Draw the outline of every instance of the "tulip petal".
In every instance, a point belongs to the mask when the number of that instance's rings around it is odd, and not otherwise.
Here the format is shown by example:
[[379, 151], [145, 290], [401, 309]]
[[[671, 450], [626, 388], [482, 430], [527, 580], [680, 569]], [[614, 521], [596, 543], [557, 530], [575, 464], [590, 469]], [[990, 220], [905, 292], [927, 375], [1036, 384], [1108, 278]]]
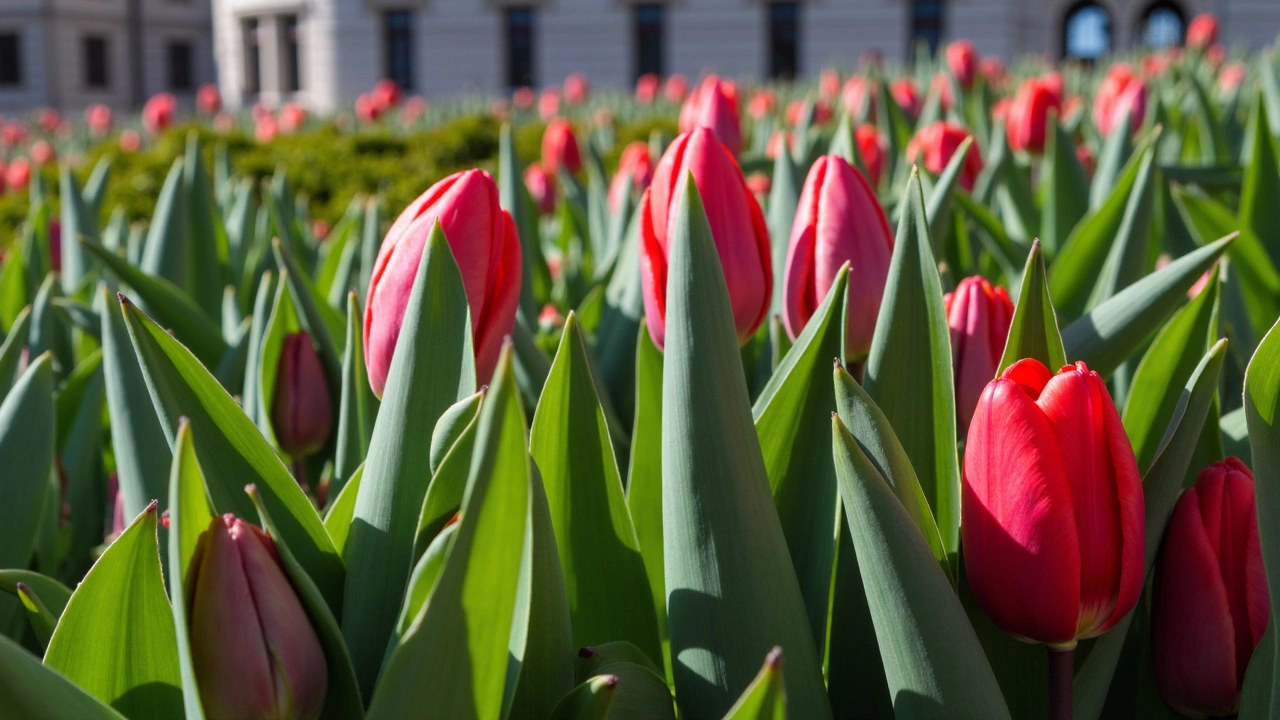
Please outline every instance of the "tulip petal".
[[812, 225], [806, 224], [798, 235], [794, 234], [788, 253], [783, 296], [783, 318], [788, 334], [793, 341], [798, 337], [816, 308], [816, 289], [814, 285], [814, 247], [816, 234]]

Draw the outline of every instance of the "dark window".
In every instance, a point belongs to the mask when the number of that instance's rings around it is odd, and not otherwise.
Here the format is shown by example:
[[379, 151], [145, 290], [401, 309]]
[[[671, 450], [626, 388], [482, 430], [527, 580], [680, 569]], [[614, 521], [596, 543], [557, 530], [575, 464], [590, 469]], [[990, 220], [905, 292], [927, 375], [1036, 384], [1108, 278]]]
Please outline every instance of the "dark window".
[[1180, 7], [1171, 1], [1163, 0], [1149, 6], [1144, 14], [1141, 24], [1141, 41], [1144, 46], [1152, 48], [1164, 48], [1182, 44], [1185, 32], [1185, 17]]
[[1110, 16], [1107, 10], [1097, 3], [1090, 0], [1086, 0], [1071, 7], [1065, 16], [1063, 26], [1063, 56], [1087, 60], [1093, 60], [1109, 53], [1111, 49], [1111, 39]]
[[106, 89], [109, 85], [107, 41], [103, 36], [85, 36], [83, 41], [84, 47], [84, 74], [86, 87], [93, 89]]
[[191, 43], [184, 41], [172, 41], [167, 44], [168, 76], [169, 89], [173, 91], [190, 91], [193, 87], [193, 55]]
[[911, 7], [911, 40], [910, 45], [914, 46], [918, 42], [925, 42], [931, 54], [936, 52], [941, 42], [944, 29], [944, 0], [913, 0]]
[[242, 21], [242, 27], [244, 54], [244, 92], [251, 94], [257, 94], [261, 88], [259, 21], [255, 18], [249, 18]]
[[529, 7], [510, 7], [506, 9], [505, 36], [507, 85], [511, 87], [532, 87], [535, 83], [534, 60], [534, 10]]
[[384, 77], [391, 79], [404, 90], [413, 90], [412, 14], [407, 10], [393, 10], [384, 13], [384, 42], [386, 54], [385, 58]]
[[798, 55], [799, 13], [798, 2], [770, 2], [769, 7], [769, 73], [771, 78], [795, 78], [799, 72]]
[[287, 92], [298, 92], [301, 88], [298, 25], [298, 17], [294, 15], [282, 15], [279, 20], [282, 53], [281, 62], [281, 85], [283, 90]]
[[21, 84], [20, 53], [20, 43], [19, 36], [15, 33], [0, 34], [0, 86], [17, 86]]
[[635, 6], [636, 78], [649, 73], [660, 76], [664, 74], [664, 5], [657, 3], [646, 3]]

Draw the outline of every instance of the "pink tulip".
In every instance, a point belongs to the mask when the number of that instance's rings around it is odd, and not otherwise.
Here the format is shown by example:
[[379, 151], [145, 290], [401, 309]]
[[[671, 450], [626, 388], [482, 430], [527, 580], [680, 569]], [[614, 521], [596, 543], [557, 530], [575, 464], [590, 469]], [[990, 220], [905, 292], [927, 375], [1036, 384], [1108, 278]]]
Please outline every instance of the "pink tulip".
[[556, 206], [556, 176], [538, 163], [531, 163], [526, 169], [524, 175], [524, 183], [540, 213], [547, 215], [554, 213]]
[[649, 73], [641, 76], [637, 79], [634, 92], [634, 96], [636, 101], [643, 104], [650, 104], [656, 100], [661, 84], [661, 80], [656, 74]]
[[996, 375], [1004, 350], [1014, 310], [1013, 304], [1004, 288], [992, 285], [982, 276], [971, 276], [961, 280], [954, 291], [943, 298], [950, 331], [958, 433], [962, 435], [966, 434], [975, 409], [986, 386]]
[[[616, 212], [620, 206], [624, 196], [633, 189], [642, 193], [652, 181], [654, 169], [648, 144], [640, 141], [635, 141], [627, 145], [621, 156], [618, 169], [611, 182], [608, 196], [610, 208]], [[627, 186], [626, 179], [628, 173], [631, 177], [631, 185]]]
[[102, 137], [110, 133], [112, 125], [112, 112], [110, 108], [103, 104], [95, 104], [88, 107], [85, 112], [85, 117], [86, 123], [91, 133], [96, 137]]
[[563, 88], [564, 98], [570, 105], [580, 105], [585, 101], [589, 93], [589, 82], [586, 75], [580, 72], [575, 72], [566, 77]]
[[154, 135], [159, 134], [172, 125], [176, 110], [176, 101], [173, 95], [166, 93], [160, 93], [151, 97], [144, 106], [142, 113], [142, 122], [147, 131]]
[[668, 77], [664, 84], [663, 92], [668, 101], [674, 104], [678, 104], [683, 102], [688, 92], [688, 80], [683, 74], [675, 74]]
[[748, 113], [754, 120], [759, 120], [767, 116], [776, 109], [778, 102], [776, 94], [768, 90], [759, 90], [753, 94], [748, 104]]
[[822, 71], [819, 77], [819, 97], [829, 100], [834, 100], [840, 93], [841, 83], [840, 74], [837, 70], [828, 68]]
[[1108, 136], [1128, 114], [1131, 131], [1136, 133], [1141, 127], [1145, 116], [1146, 100], [1146, 90], [1145, 83], [1135, 75], [1127, 64], [1119, 63], [1110, 68], [1098, 88], [1093, 100], [1093, 119], [1095, 126], [1103, 136]]
[[27, 188], [29, 184], [31, 171], [30, 164], [26, 158], [18, 157], [9, 163], [6, 173], [6, 182], [9, 187], [19, 191]]
[[561, 97], [558, 89], [554, 88], [548, 88], [543, 91], [538, 99], [538, 111], [541, 119], [548, 122], [555, 118], [560, 112]]
[[[925, 168], [931, 173], [936, 175], [943, 171], [960, 145], [970, 134], [966, 129], [953, 123], [938, 121], [920, 130], [907, 146], [906, 155], [909, 162], [922, 161]], [[971, 145], [961, 170], [960, 179], [961, 186], [967, 190], [972, 190], [974, 184], [983, 167], [980, 152], [975, 142]]]
[[119, 140], [120, 149], [124, 152], [129, 153], [137, 152], [142, 147], [142, 137], [134, 130], [128, 129], [121, 132]]
[[1193, 18], [1187, 28], [1186, 35], [1186, 47], [1202, 49], [1206, 48], [1217, 43], [1219, 30], [1217, 18], [1213, 14], [1205, 13]]
[[873, 82], [856, 75], [850, 77], [846, 82], [841, 94], [841, 101], [845, 111], [854, 119], [860, 121], [873, 117], [875, 110], [875, 98], [876, 86]]
[[876, 127], [870, 124], [864, 124], [857, 127], [855, 131], [855, 141], [864, 166], [870, 177], [868, 178], [873, 186], [879, 185], [882, 175], [887, 149], [887, 143]]
[[376, 83], [370, 97], [378, 108], [380, 116], [398, 105], [400, 101], [401, 93], [399, 85], [393, 80], [385, 78]]
[[946, 59], [952, 74], [957, 80], [963, 89], [970, 89], [974, 79], [977, 67], [978, 55], [973, 43], [967, 40], [959, 40], [949, 44], [946, 50]]
[[890, 94], [909, 120], [915, 121], [922, 109], [923, 100], [915, 81], [909, 78], [903, 78], [890, 83]]
[[279, 115], [279, 129], [286, 134], [292, 133], [300, 129], [305, 122], [307, 117], [307, 113], [305, 109], [296, 103], [291, 102], [284, 105], [281, 109]]
[[280, 447], [285, 453], [295, 457], [311, 455], [323, 448], [331, 436], [334, 410], [323, 365], [309, 335], [303, 331], [285, 335], [278, 362], [274, 396], [271, 405], [272, 427]]
[[562, 169], [571, 174], [575, 174], [581, 170], [582, 163], [580, 150], [572, 126], [567, 120], [557, 119], [549, 122], [543, 134], [542, 147], [542, 164], [550, 172], [555, 173]]
[[56, 161], [57, 154], [53, 146], [48, 142], [44, 140], [39, 140], [32, 144], [30, 149], [31, 159], [37, 166], [41, 166], [49, 164]]
[[685, 102], [681, 110], [679, 124], [680, 131], [686, 133], [698, 127], [709, 127], [736, 158], [742, 150], [742, 134], [739, 115], [738, 92], [736, 85], [715, 75], [708, 75], [698, 86]]
[[198, 89], [196, 97], [196, 104], [198, 111], [202, 114], [209, 116], [217, 115], [221, 110], [222, 105], [220, 93], [218, 87], [213, 84], [205, 84]]

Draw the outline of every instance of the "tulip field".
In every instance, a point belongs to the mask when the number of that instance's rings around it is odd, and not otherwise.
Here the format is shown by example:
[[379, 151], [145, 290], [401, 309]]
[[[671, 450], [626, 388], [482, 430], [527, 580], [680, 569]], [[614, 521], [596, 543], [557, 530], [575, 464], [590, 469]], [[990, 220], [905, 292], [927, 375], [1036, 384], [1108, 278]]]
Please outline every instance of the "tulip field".
[[[1219, 46], [1212, 16], [1193, 21], [1186, 46], [1079, 63], [984, 58], [962, 40], [899, 67], [874, 57], [790, 85], [646, 76], [624, 94], [574, 74], [562, 86], [492, 98], [408, 98], [388, 80], [333, 115], [286, 108], [227, 111], [211, 86], [189, 110], [159, 95], [136, 117], [95, 106], [80, 120], [48, 110], [0, 121], [0, 435], [0, 718], [269, 719], [1053, 718], [1280, 717], [1280, 435], [1280, 58]], [[424, 172], [410, 151], [437, 157]]]

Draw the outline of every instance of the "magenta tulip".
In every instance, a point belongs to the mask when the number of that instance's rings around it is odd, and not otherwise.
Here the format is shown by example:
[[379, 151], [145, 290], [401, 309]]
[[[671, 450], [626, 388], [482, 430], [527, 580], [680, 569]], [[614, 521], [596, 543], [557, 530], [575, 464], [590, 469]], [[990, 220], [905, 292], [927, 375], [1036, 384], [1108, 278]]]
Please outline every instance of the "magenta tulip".
[[715, 75], [709, 75], [703, 79], [682, 106], [679, 119], [679, 128], [682, 133], [687, 133], [699, 127], [709, 127], [735, 158], [740, 154], [743, 143], [739, 112], [738, 90], [736, 85]]
[[958, 431], [962, 436], [966, 432], [980, 397], [989, 382], [995, 377], [1007, 338], [1014, 310], [1014, 306], [1004, 287], [993, 287], [984, 277], [974, 276], [962, 279], [954, 291], [943, 298], [950, 331]]
[[323, 365], [309, 335], [304, 332], [294, 332], [285, 336], [281, 350], [271, 408], [272, 427], [280, 447], [291, 456], [308, 456], [320, 450], [328, 441], [332, 431], [333, 406]]
[[556, 174], [561, 168], [571, 174], [577, 173], [581, 168], [582, 161], [578, 143], [572, 127], [568, 121], [561, 119], [556, 119], [549, 122], [544, 132], [542, 143], [542, 164], [549, 171]]

